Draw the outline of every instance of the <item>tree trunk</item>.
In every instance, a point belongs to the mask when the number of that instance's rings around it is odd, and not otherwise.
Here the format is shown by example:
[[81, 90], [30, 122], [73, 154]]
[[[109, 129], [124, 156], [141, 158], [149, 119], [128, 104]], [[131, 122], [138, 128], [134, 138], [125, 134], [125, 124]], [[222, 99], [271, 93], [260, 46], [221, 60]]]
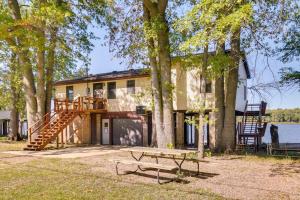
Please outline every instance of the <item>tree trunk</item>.
[[201, 99], [199, 100], [201, 101], [200, 106], [199, 114], [198, 141], [198, 157], [200, 158], [204, 158], [204, 135], [205, 133], [203, 128], [205, 124], [205, 114], [206, 106], [205, 108], [206, 96], [206, 71], [208, 64], [208, 45], [207, 43], [204, 49], [203, 59], [203, 63], [201, 72], [200, 85], [200, 95]]
[[[46, 98], [45, 77], [46, 66], [45, 55], [46, 36], [45, 33], [45, 24], [46, 23], [42, 22], [42, 30], [40, 33], [40, 40], [39, 45], [37, 51], [37, 97], [36, 95], [37, 103], [37, 115], [39, 121], [40, 119], [42, 124], [43, 120], [46, 110]], [[46, 0], [40, 0], [39, 3], [41, 8], [46, 2]]]
[[238, 83], [238, 72], [240, 57], [240, 30], [236, 31], [236, 32], [232, 33], [231, 40], [231, 56], [234, 61], [234, 66], [229, 69], [228, 76], [226, 82], [226, 96], [224, 126], [223, 132], [222, 135], [222, 148], [227, 151], [231, 151], [234, 150], [235, 146], [235, 140], [236, 120], [235, 111], [236, 99], [236, 95]]
[[11, 94], [10, 105], [10, 112], [11, 110], [10, 117], [10, 124], [9, 122], [10, 128], [10, 132], [9, 136], [11, 140], [17, 140], [20, 138], [18, 133], [19, 127], [19, 115], [17, 106], [18, 100], [18, 93], [16, 85], [17, 65], [16, 67], [17, 62], [17, 58], [16, 54], [13, 54], [10, 61], [9, 65], [10, 71], [10, 90]]
[[[164, 140], [163, 135], [164, 137], [163, 120], [163, 116], [162, 111], [163, 113], [162, 104], [162, 95], [160, 77], [160, 70], [157, 61], [157, 57], [155, 51], [155, 45], [153, 37], [149, 37], [151, 38], [147, 38], [148, 56], [150, 61], [151, 71], [152, 90], [153, 96], [154, 105], [153, 114], [155, 130], [156, 139], [155, 137], [156, 144], [158, 147], [162, 147], [161, 142], [162, 141]], [[150, 13], [147, 7], [144, 4], [144, 22], [151, 26], [151, 18]]]
[[157, 132], [155, 122], [155, 118], [154, 111], [155, 113], [154, 109], [155, 109], [153, 106], [152, 119], [152, 131], [151, 142], [150, 146], [153, 147], [157, 147]]
[[37, 118], [36, 119], [37, 108], [37, 104], [35, 96], [36, 92], [35, 91], [34, 76], [33, 78], [32, 68], [30, 64], [28, 59], [26, 59], [23, 53], [21, 53], [20, 58], [20, 63], [23, 67], [23, 81], [24, 93], [26, 104], [27, 119], [28, 123], [28, 127], [30, 127], [36, 122]]
[[10, 127], [10, 131], [9, 138], [12, 140], [19, 140], [20, 136], [19, 135], [19, 114], [18, 112], [15, 104], [12, 104], [11, 108], [10, 106], [10, 124], [9, 122]]
[[46, 97], [45, 90], [45, 82], [44, 77], [45, 79], [45, 72], [44, 74], [45, 68], [45, 51], [40, 49], [39, 49], [37, 53], [37, 97], [36, 95], [37, 102], [37, 114], [38, 120], [43, 120], [43, 116], [45, 115], [45, 107], [46, 109], [45, 102]]
[[162, 89], [163, 111], [163, 123], [165, 138], [161, 143], [159, 141], [159, 147], [166, 148], [168, 144], [175, 146], [174, 124], [173, 105], [172, 89], [171, 74], [171, 61], [170, 52], [169, 35], [169, 31], [168, 24], [165, 18], [165, 10], [160, 9], [159, 15], [156, 16], [160, 24], [160, 28], [158, 32], [158, 43], [159, 61], [161, 68], [161, 83]]
[[[28, 127], [30, 127], [34, 124], [36, 120], [37, 104], [35, 96], [36, 92], [34, 81], [34, 78], [31, 64], [30, 63], [28, 49], [24, 48], [22, 44], [22, 38], [17, 37], [18, 45], [19, 45], [21, 50], [18, 52], [18, 56], [20, 60], [21, 67], [22, 65], [24, 94], [26, 103], [26, 109], [27, 115]], [[10, 9], [11, 9], [13, 16], [14, 20], [22, 20], [19, 4], [17, 0], [8, 0], [8, 4]]]
[[[174, 124], [173, 109], [172, 91], [171, 76], [171, 59], [170, 54], [169, 33], [168, 24], [165, 18], [165, 14], [168, 2], [168, 0], [157, 0], [159, 1], [143, 0], [144, 7], [147, 8], [151, 23], [154, 22], [153, 30], [156, 31], [156, 35], [157, 41], [152, 41], [158, 45], [158, 58], [160, 70], [160, 83], [162, 98], [162, 118], [157, 118], [155, 115], [156, 123], [159, 119], [163, 119], [163, 129], [161, 133], [158, 129], [157, 131], [157, 139], [158, 147], [165, 148], [169, 145], [175, 146]], [[158, 76], [154, 76], [151, 78], [158, 78]], [[152, 73], [156, 73], [153, 69]], [[153, 83], [157, 83], [156, 79]], [[156, 127], [160, 127], [157, 123]], [[160, 110], [155, 109], [156, 112]], [[159, 28], [156, 27], [159, 26]]]
[[[223, 131], [224, 123], [224, 118], [225, 106], [224, 102], [225, 100], [224, 95], [225, 97], [224, 86], [224, 76], [225, 75], [221, 74], [215, 79], [215, 110], [216, 108], [215, 115], [215, 151], [221, 151], [222, 131]], [[225, 44], [218, 44], [216, 53], [219, 54], [223, 54], [225, 50]]]
[[45, 97], [46, 104], [45, 102], [46, 106], [45, 110], [47, 114], [48, 113], [51, 111], [51, 102], [53, 86], [53, 74], [55, 62], [55, 53], [57, 38], [57, 28], [53, 28], [51, 31], [50, 36], [50, 41], [47, 59], [46, 76], [46, 99]]

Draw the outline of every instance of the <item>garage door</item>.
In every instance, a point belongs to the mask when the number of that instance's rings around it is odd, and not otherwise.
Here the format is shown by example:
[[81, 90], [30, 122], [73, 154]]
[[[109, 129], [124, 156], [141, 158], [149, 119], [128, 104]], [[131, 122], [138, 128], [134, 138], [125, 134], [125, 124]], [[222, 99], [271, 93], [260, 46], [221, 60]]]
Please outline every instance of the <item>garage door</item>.
[[113, 119], [113, 144], [116, 145], [123, 145], [138, 146], [142, 146], [142, 124], [141, 120], [125, 119]]

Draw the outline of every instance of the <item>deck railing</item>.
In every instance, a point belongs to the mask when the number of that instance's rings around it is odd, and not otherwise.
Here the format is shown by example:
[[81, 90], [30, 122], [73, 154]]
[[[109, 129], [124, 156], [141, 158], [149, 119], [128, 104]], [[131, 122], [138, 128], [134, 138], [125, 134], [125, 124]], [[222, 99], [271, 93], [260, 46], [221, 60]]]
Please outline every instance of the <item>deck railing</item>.
[[67, 98], [63, 99], [54, 99], [54, 111], [56, 112], [64, 110], [66, 111], [70, 110], [71, 111], [95, 111], [100, 110], [105, 111], [107, 108], [107, 100], [103, 98], [99, 98], [86, 96], [79, 96], [81, 97], [77, 97], [75, 100], [71, 101]]
[[54, 112], [50, 112], [46, 114], [41, 118], [43, 119], [38, 120], [35, 124], [28, 129], [29, 143], [31, 143], [32, 139], [32, 135], [37, 134], [35, 135], [39, 135], [40, 131], [44, 128], [45, 128], [45, 126], [50, 124], [59, 114], [59, 113]]
[[103, 98], [97, 98], [93, 97], [81, 96], [82, 97], [78, 97], [72, 101], [69, 101], [68, 98], [64, 99], [54, 99], [54, 111], [46, 114], [39, 120], [33, 125], [30, 127], [28, 129], [29, 142], [31, 143], [32, 139], [33, 134], [39, 135], [40, 131], [47, 127], [51, 125], [51, 122], [53, 122], [59, 117], [62, 112], [67, 111], [75, 112], [94, 111], [106, 111], [107, 109], [107, 100]]

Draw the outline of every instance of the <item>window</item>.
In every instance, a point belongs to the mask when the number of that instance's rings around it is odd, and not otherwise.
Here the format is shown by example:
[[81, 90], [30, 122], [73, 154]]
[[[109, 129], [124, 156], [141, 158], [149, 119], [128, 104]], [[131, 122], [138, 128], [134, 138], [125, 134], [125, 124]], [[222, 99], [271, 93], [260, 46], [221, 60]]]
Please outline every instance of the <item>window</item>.
[[127, 80], [127, 94], [135, 94], [135, 80]]
[[93, 84], [93, 96], [99, 98], [103, 98], [103, 83], [97, 83]]
[[206, 80], [206, 82], [205, 89], [206, 93], [212, 93], [212, 82], [210, 80]]
[[108, 92], [108, 99], [116, 99], [116, 82], [110, 82], [107, 84], [108, 90], [107, 88]]
[[66, 89], [66, 96], [69, 101], [73, 101], [74, 97], [74, 95], [73, 86], [67, 86]]

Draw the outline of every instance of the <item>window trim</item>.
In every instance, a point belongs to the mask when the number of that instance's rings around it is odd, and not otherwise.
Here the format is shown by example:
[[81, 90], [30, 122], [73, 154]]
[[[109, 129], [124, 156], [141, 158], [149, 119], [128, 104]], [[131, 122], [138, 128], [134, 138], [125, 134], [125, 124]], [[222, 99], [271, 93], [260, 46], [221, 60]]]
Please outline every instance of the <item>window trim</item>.
[[[107, 99], [116, 99], [116, 95], [117, 97], [116, 93], [117, 87], [116, 86], [116, 82], [108, 82], [107, 85]], [[114, 94], [115, 95], [111, 96], [113, 94], [109, 93], [112, 91], [110, 90], [115, 90], [114, 93]], [[111, 85], [114, 85], [114, 88], [110, 88]]]
[[[66, 86], [66, 97], [68, 100], [69, 101], [73, 101], [74, 99], [74, 89], [73, 85], [69, 86]], [[70, 94], [69, 91], [72, 91], [72, 98], [70, 98]]]
[[[210, 80], [206, 80], [205, 83], [205, 92], [208, 93], [212, 93], [212, 81]], [[210, 85], [210, 89], [208, 92], [208, 85]]]
[[96, 86], [100, 86], [101, 87], [97, 88], [99, 90], [104, 90], [104, 83], [102, 82], [96, 82], [98, 83], [93, 83], [93, 97], [97, 97], [97, 96], [95, 92], [96, 91]]
[[[126, 84], [127, 88], [127, 94], [135, 94], [135, 82], [137, 82], [133, 79], [134, 80], [130, 79], [132, 80], [127, 80]], [[133, 85], [131, 86], [129, 86], [129, 83], [133, 83]]]

